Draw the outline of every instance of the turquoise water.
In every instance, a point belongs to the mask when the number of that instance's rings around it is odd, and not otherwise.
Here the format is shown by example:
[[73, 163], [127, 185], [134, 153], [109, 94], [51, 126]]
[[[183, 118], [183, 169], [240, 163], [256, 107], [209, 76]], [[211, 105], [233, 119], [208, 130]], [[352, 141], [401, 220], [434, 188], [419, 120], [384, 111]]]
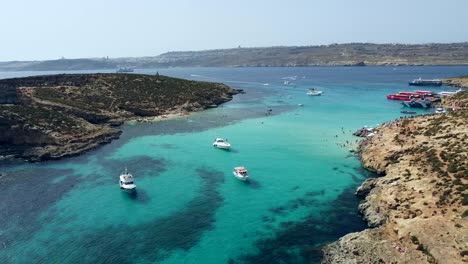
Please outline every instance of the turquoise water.
[[[357, 160], [349, 151], [356, 139], [350, 134], [364, 125], [372, 126], [399, 117], [401, 108], [398, 102], [385, 100], [385, 94], [411, 89], [405, 84], [409, 80], [420, 77], [427, 78], [444, 77], [467, 74], [468, 67], [314, 67], [310, 68], [192, 68], [145, 70], [140, 72], [163, 74], [191, 79], [223, 82], [246, 91], [221, 107], [180, 118], [151, 124], [127, 124], [121, 138], [101, 148], [78, 157], [38, 164], [2, 163], [0, 169], [12, 176], [0, 178], [0, 263], [307, 263], [320, 261], [320, 246], [350, 232], [361, 230], [366, 227], [355, 210], [359, 201], [353, 195], [354, 189], [368, 176]], [[139, 190], [134, 194], [123, 193], [118, 186], [118, 174], [126, 166], [134, 175]], [[236, 180], [231, 173], [233, 166], [247, 166], [252, 180], [247, 183]], [[233, 146], [231, 151], [215, 150], [211, 144], [215, 137], [226, 137]], [[309, 97], [304, 94], [311, 85], [324, 91], [322, 97]], [[0, 78], [40, 74], [45, 72], [0, 73]], [[295, 85], [285, 86], [283, 77], [296, 76]], [[273, 111], [269, 116], [266, 110], [271, 107]], [[454, 89], [443, 87], [434, 91]]]

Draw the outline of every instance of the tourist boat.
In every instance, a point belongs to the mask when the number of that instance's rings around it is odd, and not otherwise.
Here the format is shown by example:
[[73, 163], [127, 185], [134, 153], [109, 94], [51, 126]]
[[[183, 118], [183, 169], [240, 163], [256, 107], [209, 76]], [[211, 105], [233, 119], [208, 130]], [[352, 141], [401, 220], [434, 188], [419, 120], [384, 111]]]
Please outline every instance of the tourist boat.
[[395, 94], [391, 94], [387, 95], [387, 99], [405, 101], [409, 101], [413, 99], [422, 99], [435, 97], [435, 95], [433, 92], [429, 91], [415, 90], [417, 91], [411, 92], [400, 92]]
[[130, 73], [135, 71], [131, 68], [125, 67], [119, 67], [121, 68], [117, 69], [116, 73]]
[[313, 89], [309, 89], [309, 91], [305, 94], [312, 96], [320, 96], [322, 93], [322, 91], [320, 91]]
[[233, 171], [233, 175], [238, 179], [244, 181], [246, 181], [249, 177], [249, 175], [245, 167], [235, 167]]
[[422, 99], [417, 100], [413, 99], [409, 101], [406, 101], [402, 102], [403, 105], [407, 107], [416, 108], [427, 108], [431, 107], [431, 101], [427, 100], [429, 99], [420, 100]]
[[414, 111], [403, 110], [402, 112], [401, 110], [401, 113], [406, 114], [415, 114], [418, 112]]
[[229, 149], [231, 146], [231, 144], [227, 142], [228, 141], [221, 138], [216, 138], [214, 142], [213, 141], [213, 146], [221, 149]]
[[439, 79], [426, 79], [418, 78], [420, 79], [416, 79], [410, 82], [409, 81], [409, 85], [420, 86], [440, 86], [442, 85], [442, 81]]
[[425, 90], [415, 90], [414, 93], [423, 97], [434, 97], [436, 94], [434, 92]]
[[134, 190], [136, 187], [132, 174], [130, 174], [127, 170], [127, 168], [126, 167], [124, 173], [121, 174], [119, 178], [120, 178], [120, 180], [119, 184], [121, 189], [128, 190]]
[[387, 95], [387, 99], [394, 100], [407, 101], [411, 99], [411, 96], [413, 96], [413, 93], [409, 92], [398, 92], [400, 93], [392, 94]]

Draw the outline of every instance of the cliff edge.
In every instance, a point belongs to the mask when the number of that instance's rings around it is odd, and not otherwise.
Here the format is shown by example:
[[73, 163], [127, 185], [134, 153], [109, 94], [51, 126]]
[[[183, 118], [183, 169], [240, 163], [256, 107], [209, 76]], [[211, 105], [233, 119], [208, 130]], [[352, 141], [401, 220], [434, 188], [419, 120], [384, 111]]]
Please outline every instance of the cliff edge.
[[368, 179], [358, 188], [356, 194], [364, 198], [360, 205], [359, 209], [370, 228], [360, 232], [348, 234], [324, 248], [324, 257], [322, 263], [468, 263], [468, 92], [461, 92], [445, 100], [446, 106], [456, 105], [455, 111], [445, 114], [437, 114], [405, 118], [387, 123], [379, 127], [375, 135], [361, 142], [360, 151], [362, 163], [364, 167], [382, 176]]

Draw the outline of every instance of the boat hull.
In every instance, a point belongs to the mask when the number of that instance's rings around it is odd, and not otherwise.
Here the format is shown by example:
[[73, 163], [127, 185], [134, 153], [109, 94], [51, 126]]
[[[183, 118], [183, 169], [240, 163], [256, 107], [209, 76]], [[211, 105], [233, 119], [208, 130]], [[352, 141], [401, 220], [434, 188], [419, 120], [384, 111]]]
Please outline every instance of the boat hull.
[[242, 181], [247, 181], [249, 177], [250, 176], [243, 176], [238, 174], [234, 172], [233, 173], [234, 177]]
[[136, 186], [129, 187], [121, 185], [120, 184], [120, 189], [121, 189], [125, 191], [132, 191], [136, 190]]
[[435, 87], [440, 86], [443, 84], [440, 82], [409, 82], [409, 85], [412, 86], [437, 86]]
[[223, 145], [217, 144], [213, 144], [213, 146], [217, 148], [226, 150], [230, 149], [230, 145]]

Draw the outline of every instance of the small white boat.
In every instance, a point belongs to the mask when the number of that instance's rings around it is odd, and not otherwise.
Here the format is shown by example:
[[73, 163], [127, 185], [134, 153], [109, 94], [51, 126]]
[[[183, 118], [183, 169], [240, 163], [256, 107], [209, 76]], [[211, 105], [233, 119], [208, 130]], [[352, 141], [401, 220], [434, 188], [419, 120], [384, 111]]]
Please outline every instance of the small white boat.
[[442, 108], [436, 108], [435, 111], [435, 113], [441, 114], [442, 113], [447, 113], [446, 109]]
[[225, 140], [221, 138], [216, 138], [214, 142], [213, 141], [213, 146], [221, 149], [229, 149], [231, 146], [231, 144]]
[[318, 91], [314, 89], [310, 89], [307, 93], [307, 95], [314, 96], [320, 96], [322, 93], [322, 91]]
[[233, 171], [233, 175], [238, 179], [244, 181], [248, 180], [249, 176], [249, 175], [245, 167], [235, 167]]
[[132, 174], [130, 174], [127, 170], [127, 168], [126, 167], [124, 173], [121, 174], [119, 178], [120, 178], [119, 184], [121, 189], [128, 190], [134, 190], [136, 187]]

